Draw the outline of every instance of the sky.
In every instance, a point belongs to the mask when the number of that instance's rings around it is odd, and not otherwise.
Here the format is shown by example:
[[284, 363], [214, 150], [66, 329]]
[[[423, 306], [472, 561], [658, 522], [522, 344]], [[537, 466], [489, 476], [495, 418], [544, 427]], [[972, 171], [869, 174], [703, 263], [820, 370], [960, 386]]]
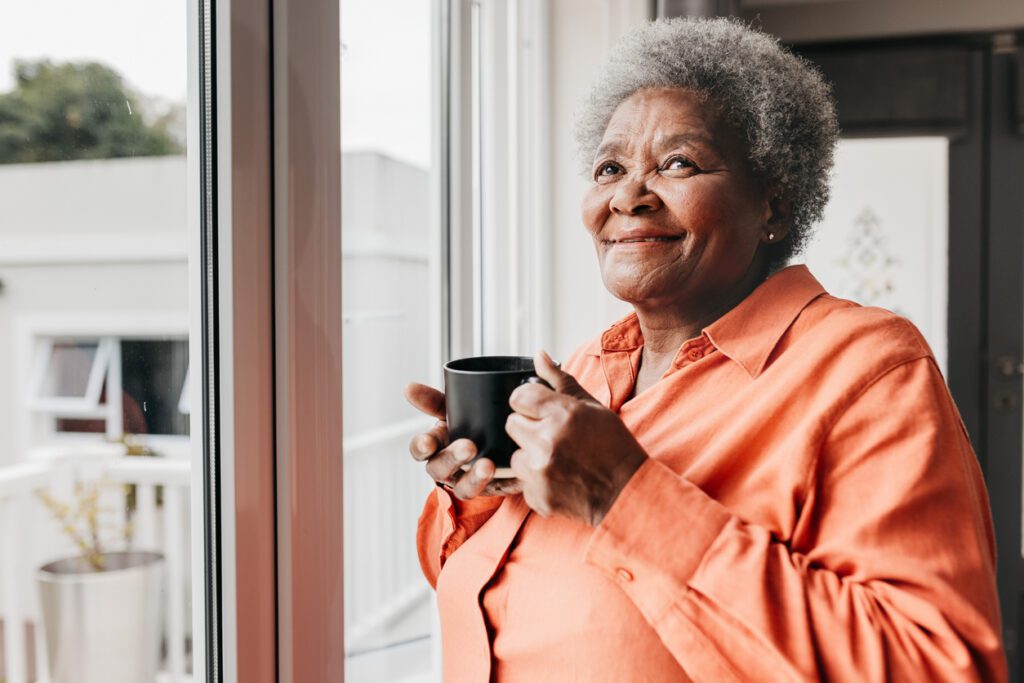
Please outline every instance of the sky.
[[[183, 103], [187, 93], [186, 0], [4, 0], [0, 25], [0, 93], [12, 89], [14, 59], [91, 60], [103, 62], [121, 73], [133, 88], [145, 95]], [[377, 150], [426, 168], [430, 161], [430, 14], [433, 0], [341, 0], [343, 56], [342, 61], [342, 147], [353, 150]]]

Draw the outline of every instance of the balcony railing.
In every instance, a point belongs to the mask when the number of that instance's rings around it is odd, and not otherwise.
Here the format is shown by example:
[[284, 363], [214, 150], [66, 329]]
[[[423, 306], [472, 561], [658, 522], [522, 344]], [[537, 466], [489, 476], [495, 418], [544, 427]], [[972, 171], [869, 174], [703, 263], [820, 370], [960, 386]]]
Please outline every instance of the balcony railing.
[[[25, 613], [24, 593], [35, 588], [24, 585], [23, 578], [35, 569], [36, 558], [21, 551], [31, 546], [31, 534], [59, 534], [54, 524], [40, 529], [39, 514], [30, 514], [36, 491], [55, 484], [96, 479], [117, 484], [135, 485], [136, 500], [132, 549], [158, 550], [165, 558], [164, 657], [158, 683], [182, 683], [192, 680], [187, 661], [190, 631], [185, 612], [190, 601], [188, 577], [189, 555], [189, 534], [187, 508], [190, 484], [190, 463], [186, 460], [158, 458], [83, 455], [68, 447], [39, 453], [27, 462], [0, 468], [0, 583], [0, 593], [2, 597], [4, 681], [8, 683], [49, 682], [49, 674], [41, 625], [35, 615]], [[24, 636], [29, 629], [35, 635], [31, 652]], [[162, 487], [162, 506], [157, 503], [157, 487]]]
[[421, 573], [415, 551], [416, 524], [426, 496], [432, 487], [422, 472], [418, 472], [408, 456], [408, 442], [413, 435], [424, 430], [424, 419], [415, 418], [347, 439], [344, 444], [345, 483], [344, 488], [346, 611], [346, 650], [349, 655], [385, 647], [396, 642], [429, 636], [432, 626], [429, 607], [430, 589]]
[[[25, 582], [46, 558], [21, 551], [37, 533], [56, 539], [60, 530], [47, 517], [34, 493], [41, 489], [67, 487], [69, 482], [98, 480], [135, 487], [132, 549], [161, 551], [165, 558], [164, 655], [158, 683], [189, 682], [191, 625], [189, 621], [191, 537], [187, 513], [192, 469], [188, 459], [131, 457], [109, 447], [91, 453], [62, 446], [36, 452], [26, 463], [0, 467], [0, 621], [4, 622], [0, 679], [4, 683], [49, 683], [42, 626], [38, 621], [35, 598], [25, 601], [25, 595], [37, 588]], [[345, 440], [345, 509], [346, 651], [354, 657], [352, 669], [371, 671], [374, 659], [387, 658], [389, 669], [395, 670], [397, 658], [416, 659], [401, 668], [413, 680], [430, 680], [429, 663], [422, 653], [431, 647], [425, 642], [412, 657], [404, 652], [411, 642], [430, 638], [434, 626], [429, 587], [420, 573], [414, 543], [417, 517], [431, 488], [429, 480], [412, 464], [406, 452], [410, 436], [424, 429], [424, 420], [415, 418]], [[27, 629], [36, 635], [30, 644], [26, 637]]]

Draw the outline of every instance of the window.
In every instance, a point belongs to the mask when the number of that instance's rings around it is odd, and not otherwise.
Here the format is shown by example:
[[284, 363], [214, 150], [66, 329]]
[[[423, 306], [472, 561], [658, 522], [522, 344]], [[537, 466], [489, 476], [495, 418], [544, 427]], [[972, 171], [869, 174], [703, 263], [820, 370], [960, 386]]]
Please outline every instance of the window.
[[372, 0], [341, 0], [342, 197], [344, 455], [346, 680], [389, 681], [432, 672], [432, 626], [431, 591], [421, 575], [412, 540], [418, 513], [431, 486], [421, 470], [410, 466], [406, 445], [425, 420], [402, 399], [403, 385], [412, 380], [436, 384], [441, 333], [440, 264], [442, 249], [437, 200], [436, 120], [429, 107], [436, 82], [432, 61], [436, 4], [417, 0], [383, 4]]
[[59, 433], [104, 433], [109, 439], [118, 440], [127, 435], [187, 436], [189, 432], [187, 394], [188, 349], [186, 339], [138, 339], [105, 337], [97, 340], [44, 338], [39, 341], [36, 365], [33, 373], [32, 410], [53, 417], [53, 431]]
[[[190, 415], [183, 413], [190, 333], [189, 255], [191, 219], [188, 176], [197, 159], [187, 156], [188, 20], [198, 1], [111, 0], [101, 3], [48, 0], [30, 3], [4, 3], [0, 23], [0, 257], [0, 487], [0, 682], [103, 680], [179, 682], [203, 679], [201, 630], [192, 628], [192, 586], [205, 584], [201, 571], [194, 578], [190, 513], [203, 517], [204, 508], [191, 504]], [[80, 592], [62, 593], [54, 585], [80, 586], [106, 583], [117, 599], [94, 603]], [[134, 590], [125, 575], [145, 576], [148, 590]]]
[[33, 409], [65, 415], [73, 414], [93, 416], [99, 414], [100, 394], [106, 379], [114, 345], [113, 339], [105, 338], [97, 340], [75, 340], [47, 339], [40, 342], [31, 381], [31, 404]]
[[342, 213], [345, 473], [345, 548], [347, 673], [352, 680], [401, 680], [406, 676], [436, 676], [439, 663], [430, 655], [438, 649], [433, 595], [422, 576], [413, 544], [417, 519], [432, 483], [408, 455], [408, 440], [433, 422], [409, 407], [402, 397], [403, 385], [413, 380], [441, 388], [440, 369], [449, 358], [476, 353], [532, 353], [549, 329], [548, 281], [546, 78], [546, 10], [542, 2], [483, 3], [455, 0], [379, 3], [372, 0], [341, 0], [342, 60]]

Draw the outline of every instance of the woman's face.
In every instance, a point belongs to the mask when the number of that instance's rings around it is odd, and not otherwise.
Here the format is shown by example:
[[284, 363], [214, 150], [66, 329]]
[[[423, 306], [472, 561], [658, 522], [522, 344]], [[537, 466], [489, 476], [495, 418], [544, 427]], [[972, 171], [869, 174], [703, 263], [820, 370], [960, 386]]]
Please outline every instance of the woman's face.
[[639, 306], [683, 305], [696, 313], [703, 307], [715, 307], [758, 280], [765, 263], [759, 245], [768, 240], [768, 233], [774, 230], [776, 242], [781, 236], [781, 229], [774, 225], [768, 193], [750, 171], [742, 138], [706, 103], [690, 91], [674, 88], [641, 90], [618, 105], [608, 125], [592, 166], [593, 183], [585, 195], [582, 210], [584, 223], [594, 240], [605, 285], [616, 297]]

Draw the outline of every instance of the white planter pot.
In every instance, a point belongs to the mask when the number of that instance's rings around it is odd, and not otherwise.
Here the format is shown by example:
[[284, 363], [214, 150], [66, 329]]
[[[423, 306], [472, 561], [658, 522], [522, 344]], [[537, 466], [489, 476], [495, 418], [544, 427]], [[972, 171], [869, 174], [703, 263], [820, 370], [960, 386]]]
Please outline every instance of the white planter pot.
[[38, 573], [51, 683], [151, 683], [155, 680], [159, 661], [163, 556], [152, 552], [104, 553], [107, 569], [101, 572], [92, 571], [85, 559], [73, 558], [52, 562], [40, 568]]

